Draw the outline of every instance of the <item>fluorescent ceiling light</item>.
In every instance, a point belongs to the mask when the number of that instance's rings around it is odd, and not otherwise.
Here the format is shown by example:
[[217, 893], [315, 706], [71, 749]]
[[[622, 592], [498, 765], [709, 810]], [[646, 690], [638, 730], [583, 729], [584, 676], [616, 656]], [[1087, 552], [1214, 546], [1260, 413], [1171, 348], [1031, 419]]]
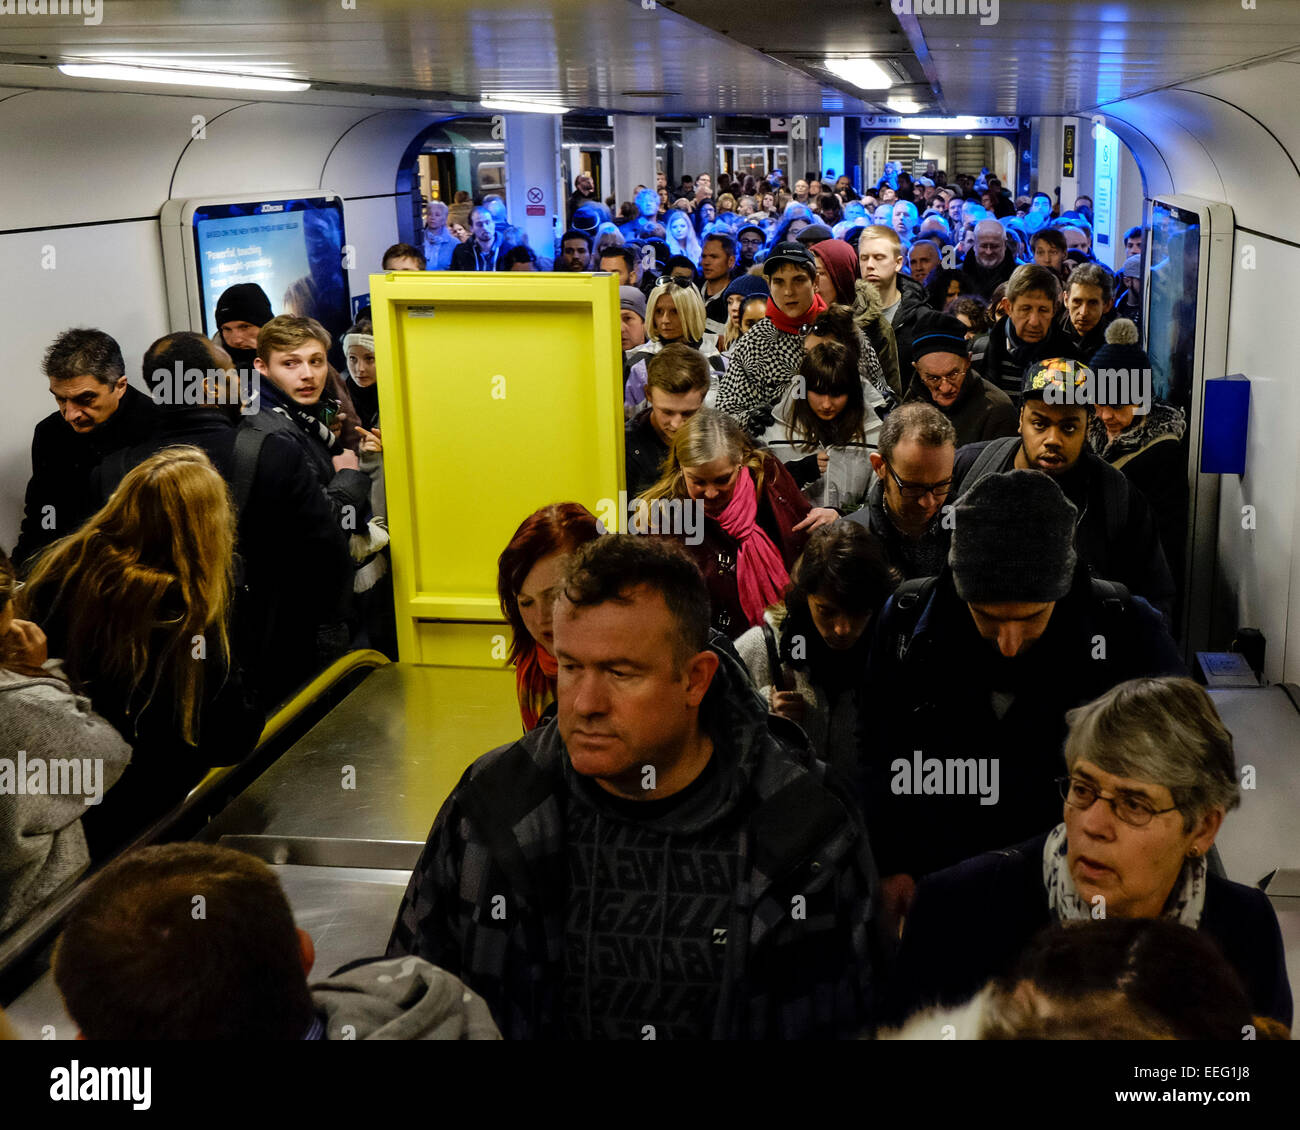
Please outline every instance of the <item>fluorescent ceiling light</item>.
[[902, 97], [889, 99], [886, 103], [886, 106], [897, 114], [902, 115], [914, 114], [922, 109], [922, 105], [914, 100]]
[[894, 76], [879, 63], [874, 60], [866, 58], [851, 59], [826, 57], [822, 62], [827, 70], [860, 89], [869, 90], [886, 89], [894, 85]]
[[139, 66], [120, 64], [59, 64], [58, 71], [71, 77], [103, 79], [115, 81], [155, 83], [174, 85], [212, 87], [230, 89], [287, 92], [309, 90], [311, 83], [267, 76], [250, 76], [186, 70], [160, 66]]
[[483, 99], [480, 104], [485, 108], [510, 112], [541, 113], [561, 115], [568, 113], [570, 108], [561, 106], [492, 97]]

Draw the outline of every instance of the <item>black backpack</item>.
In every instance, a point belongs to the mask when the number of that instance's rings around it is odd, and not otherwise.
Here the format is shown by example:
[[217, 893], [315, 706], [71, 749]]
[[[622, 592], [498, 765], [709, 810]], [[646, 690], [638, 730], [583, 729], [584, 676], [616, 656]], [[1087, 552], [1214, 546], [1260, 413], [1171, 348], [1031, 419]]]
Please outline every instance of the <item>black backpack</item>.
[[[248, 427], [241, 427], [237, 430], [232, 456], [232, 480], [230, 484], [237, 514], [242, 515], [251, 494], [262, 447], [267, 433]], [[132, 468], [162, 448], [142, 454], [140, 448], [122, 448], [111, 453], [103, 459], [94, 472], [100, 505], [104, 504]]]

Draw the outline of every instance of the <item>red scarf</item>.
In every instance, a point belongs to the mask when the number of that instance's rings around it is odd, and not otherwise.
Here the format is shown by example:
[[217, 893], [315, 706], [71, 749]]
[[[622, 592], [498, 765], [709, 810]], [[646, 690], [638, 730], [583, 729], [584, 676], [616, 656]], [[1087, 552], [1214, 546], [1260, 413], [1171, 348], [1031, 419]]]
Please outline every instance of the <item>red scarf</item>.
[[516, 686], [521, 715], [526, 732], [535, 728], [543, 711], [555, 696], [558, 662], [542, 645], [534, 643], [533, 647], [518, 660], [516, 666]]
[[778, 329], [785, 333], [802, 335], [805, 330], [813, 325], [821, 314], [827, 310], [827, 304], [819, 294], [814, 293], [812, 305], [808, 309], [798, 320], [791, 319], [784, 314], [769, 296], [766, 309], [766, 315]]
[[789, 577], [779, 552], [770, 538], [757, 522], [757, 497], [755, 485], [749, 467], [743, 467], [739, 476], [730, 501], [718, 519], [724, 531], [740, 544], [736, 572], [738, 594], [742, 610], [751, 626], [762, 624], [764, 610], [770, 605], [779, 603], [789, 582]]

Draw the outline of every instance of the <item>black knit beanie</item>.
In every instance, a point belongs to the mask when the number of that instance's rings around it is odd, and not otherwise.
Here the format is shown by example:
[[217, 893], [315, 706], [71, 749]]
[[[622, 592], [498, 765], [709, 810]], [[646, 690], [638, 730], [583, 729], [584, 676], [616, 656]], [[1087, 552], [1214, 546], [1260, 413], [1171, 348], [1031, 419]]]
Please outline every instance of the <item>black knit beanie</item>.
[[219, 298], [215, 313], [215, 323], [218, 328], [229, 322], [242, 320], [260, 328], [273, 318], [271, 303], [261, 287], [253, 282], [231, 286]]
[[1077, 561], [1073, 544], [1077, 510], [1048, 475], [1036, 470], [1015, 470], [985, 476], [958, 500], [953, 511], [955, 520], [948, 559], [958, 596], [970, 603], [1024, 602], [1035, 603], [1055, 601], [1069, 593]]

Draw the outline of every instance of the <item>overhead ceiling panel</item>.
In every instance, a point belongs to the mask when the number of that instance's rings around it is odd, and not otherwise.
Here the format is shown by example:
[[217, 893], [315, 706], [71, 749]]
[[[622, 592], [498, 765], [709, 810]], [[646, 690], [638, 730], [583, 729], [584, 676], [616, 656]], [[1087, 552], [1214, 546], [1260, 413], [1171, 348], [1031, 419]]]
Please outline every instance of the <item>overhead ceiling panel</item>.
[[[611, 0], [358, 0], [354, 9], [326, 0], [100, 0], [101, 23], [89, 24], [77, 16], [7, 16], [0, 21], [0, 62], [13, 64], [70, 60], [134, 62], [246, 73], [284, 75], [312, 82], [319, 89], [308, 95], [254, 95], [261, 100], [312, 101], [324, 94], [350, 92], [424, 99], [448, 107], [495, 95], [612, 112], [783, 115], [796, 112], [860, 112], [866, 106], [847, 93], [675, 13], [665, 1]], [[27, 85], [70, 85], [38, 70], [21, 79]]]

